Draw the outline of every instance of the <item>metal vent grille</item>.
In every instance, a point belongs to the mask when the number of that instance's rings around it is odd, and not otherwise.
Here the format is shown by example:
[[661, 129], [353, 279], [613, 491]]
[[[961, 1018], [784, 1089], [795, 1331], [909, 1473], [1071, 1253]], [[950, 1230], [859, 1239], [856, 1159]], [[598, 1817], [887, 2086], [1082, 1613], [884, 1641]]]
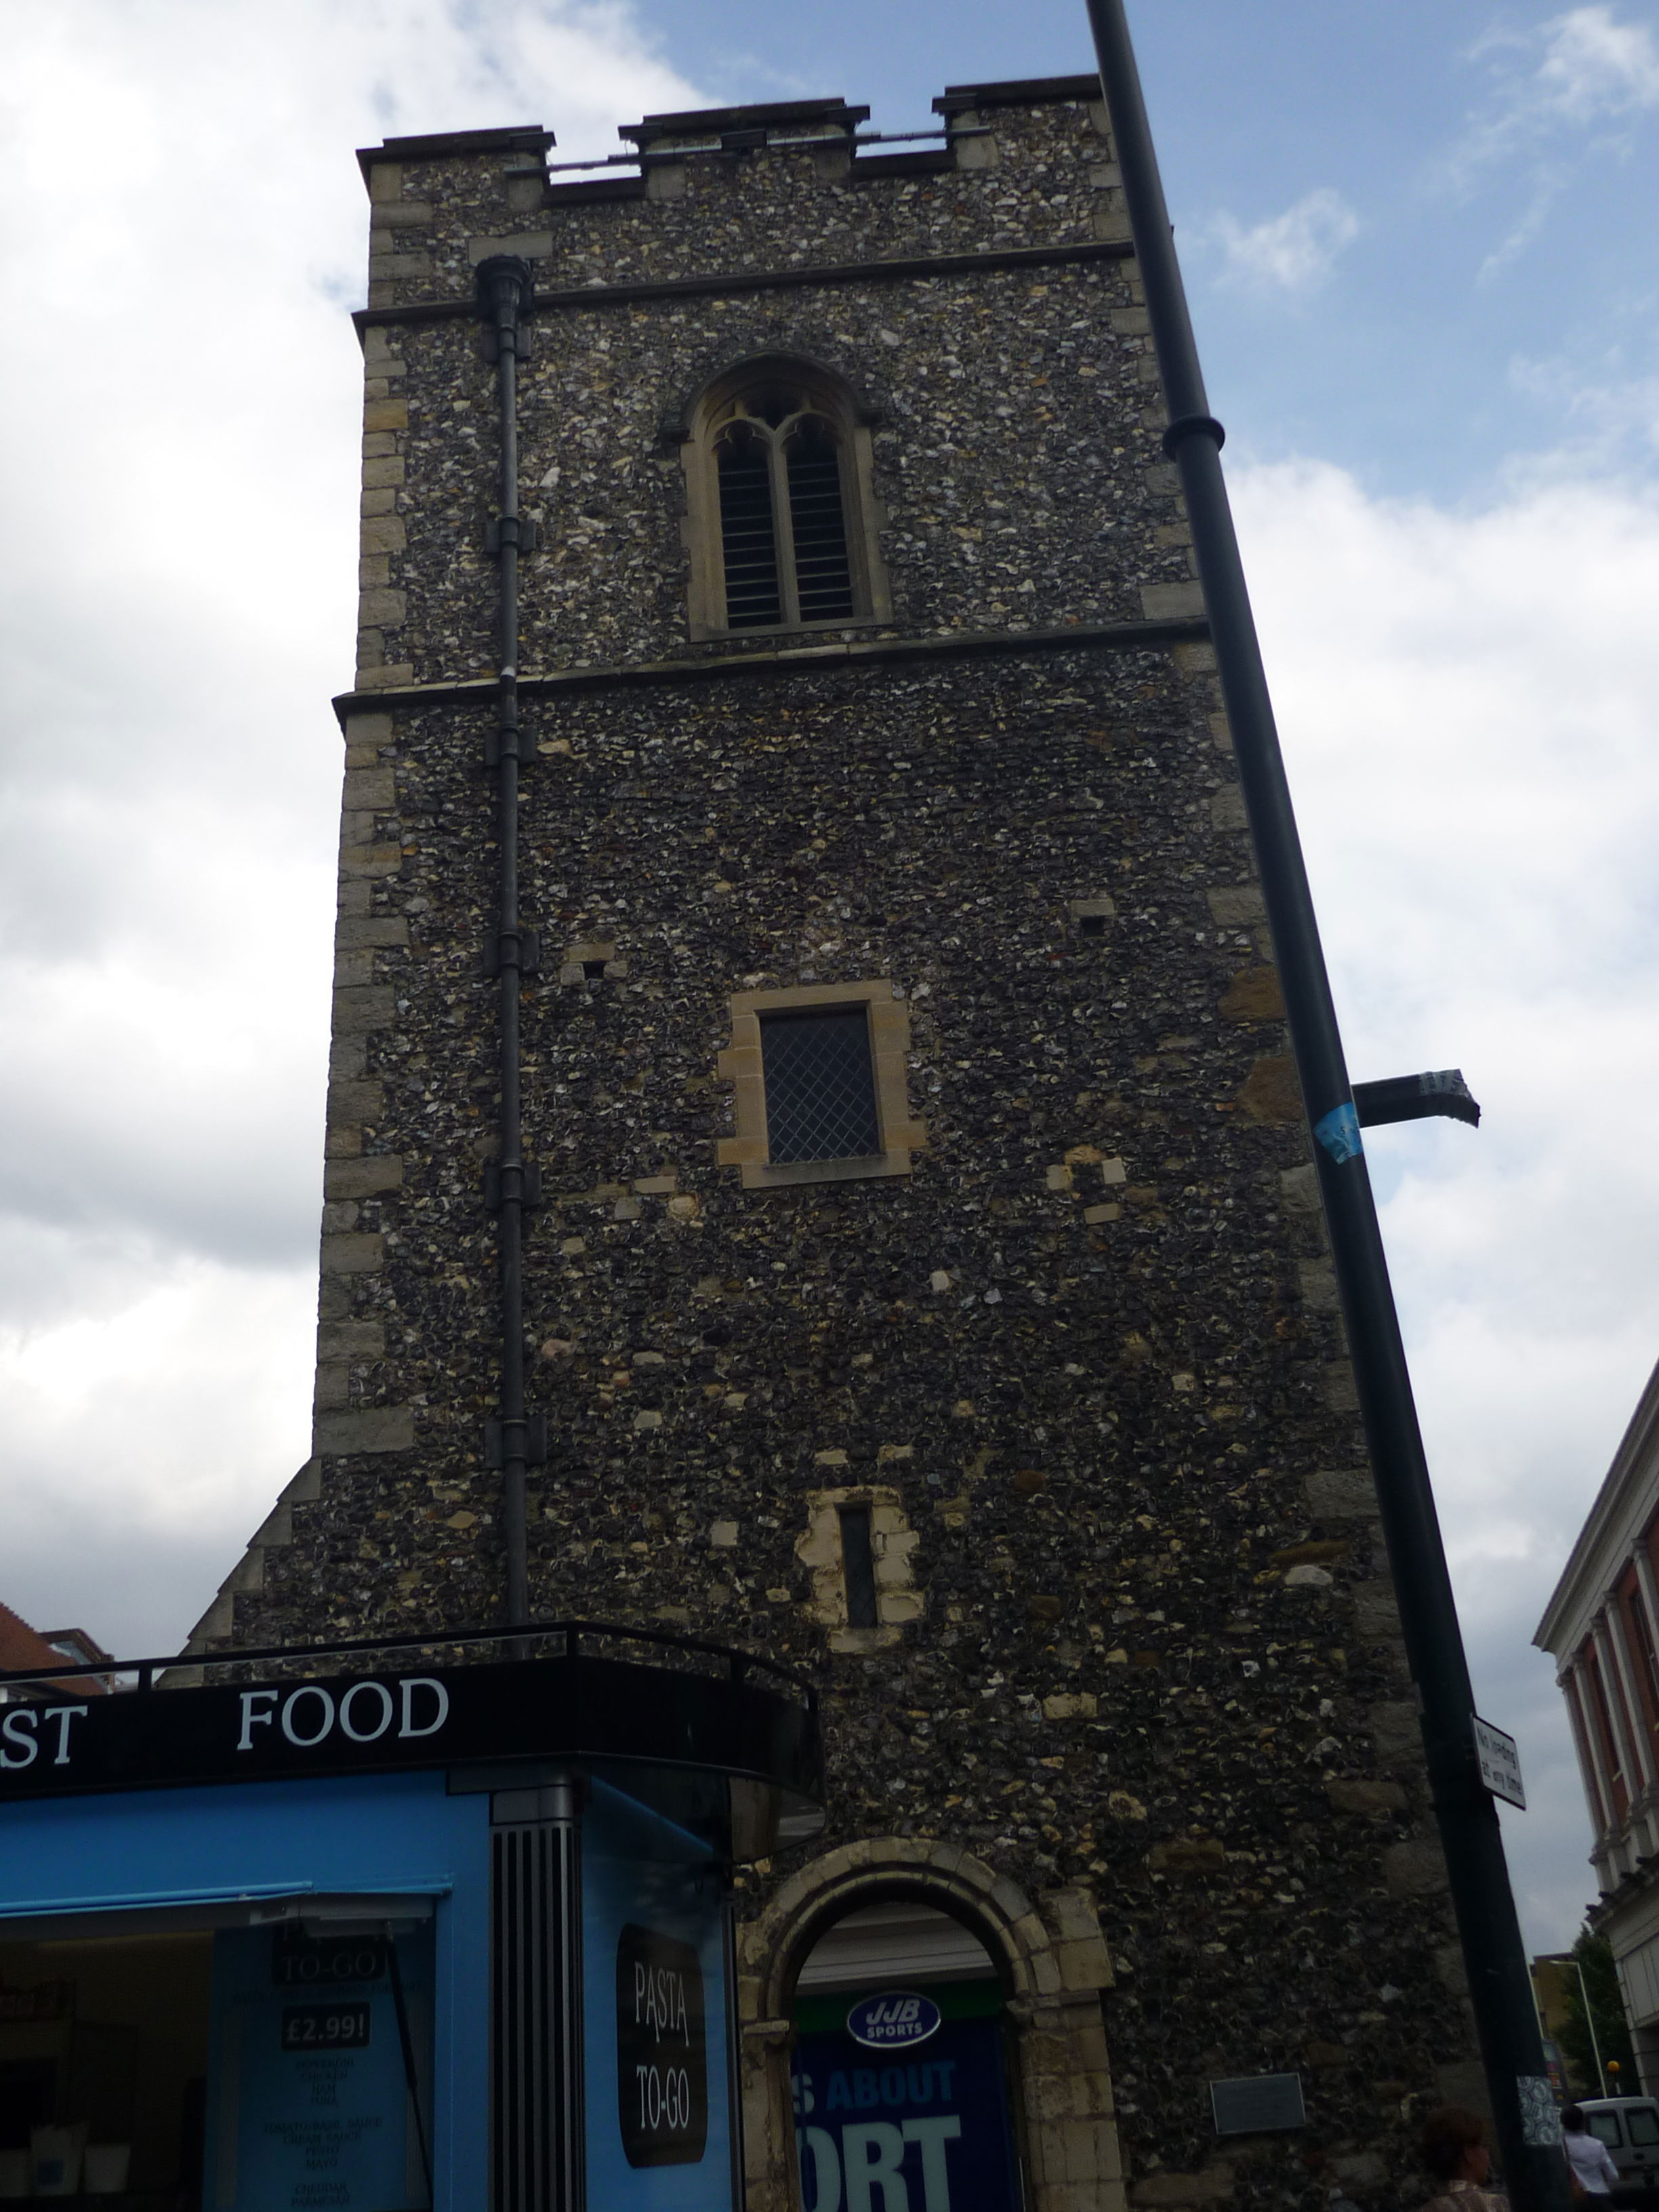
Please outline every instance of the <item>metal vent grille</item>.
[[580, 2057], [574, 2016], [575, 1832], [573, 1826], [541, 1823], [492, 1831], [493, 2166], [495, 2212], [574, 2212], [580, 2201], [580, 2151], [560, 2124], [560, 2114], [580, 2111]]
[[773, 1164], [869, 1156], [880, 1151], [866, 1009], [860, 1006], [822, 1013], [781, 1014], [763, 1018], [761, 1024], [769, 1161]]
[[719, 453], [720, 505], [727, 626], [733, 628], [773, 625], [782, 622], [782, 609], [767, 450], [755, 434], [737, 433], [726, 437]]
[[801, 621], [809, 622], [852, 617], [854, 606], [837, 452], [831, 434], [821, 424], [809, 420], [801, 425], [788, 449], [787, 477], [797, 589]]

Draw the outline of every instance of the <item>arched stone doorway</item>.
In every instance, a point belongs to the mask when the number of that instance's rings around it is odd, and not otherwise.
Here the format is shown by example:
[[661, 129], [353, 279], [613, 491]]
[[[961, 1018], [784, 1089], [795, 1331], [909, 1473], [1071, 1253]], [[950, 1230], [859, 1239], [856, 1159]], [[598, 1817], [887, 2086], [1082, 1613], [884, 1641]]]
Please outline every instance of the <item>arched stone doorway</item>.
[[[793, 2074], [798, 2047], [813, 2049], [827, 2086], [834, 2050], [817, 2041], [862, 1991], [916, 1986], [963, 2021], [995, 2018], [1005, 2051], [1009, 2139], [1024, 2173], [1023, 2201], [1034, 2212], [1121, 2212], [1125, 2202], [1099, 1995], [1112, 1977], [1091, 1893], [1079, 1886], [1031, 1897], [960, 1848], [896, 1838], [850, 1844], [812, 1862], [783, 1886], [763, 1913], [738, 1933], [739, 2000], [746, 2212], [803, 2212]], [[940, 2129], [921, 2124], [900, 2177], [896, 2143], [866, 2133], [854, 2138], [853, 2190], [830, 2191], [828, 2154], [811, 2145], [805, 2160], [813, 2212], [830, 2212], [830, 2195], [839, 2194], [838, 2212], [951, 2212]], [[937, 2070], [931, 2083], [934, 2107], [943, 2112]], [[836, 2143], [836, 2180], [845, 2185]]]

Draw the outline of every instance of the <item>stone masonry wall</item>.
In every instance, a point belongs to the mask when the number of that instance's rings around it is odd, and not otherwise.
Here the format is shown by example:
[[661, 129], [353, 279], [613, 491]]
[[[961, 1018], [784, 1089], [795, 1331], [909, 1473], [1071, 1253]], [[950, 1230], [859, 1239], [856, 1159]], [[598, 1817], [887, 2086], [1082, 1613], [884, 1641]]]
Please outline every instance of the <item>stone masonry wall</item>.
[[[524, 566], [526, 676], [588, 678], [526, 695], [538, 756], [522, 800], [525, 907], [545, 947], [524, 1000], [526, 1147], [546, 1185], [526, 1253], [533, 1382], [553, 1443], [531, 1495], [535, 1607], [690, 1628], [796, 1661], [823, 1685], [832, 1757], [829, 1847], [875, 1836], [957, 1843], [1033, 1894], [1093, 1891], [1115, 1974], [1100, 1997], [1133, 2202], [1393, 2203], [1410, 2184], [1409, 2118], [1449, 2087], [1468, 2094], [1469, 2043], [1401, 1650], [1263, 915], [1207, 646], [1142, 638], [901, 659], [884, 644], [1200, 613], [1131, 259], [560, 309], [539, 319], [522, 398], [523, 479], [547, 542]], [[488, 696], [421, 695], [492, 672], [494, 387], [474, 324], [459, 319], [368, 328], [362, 661], [347, 731], [336, 1030], [319, 1329], [317, 1457], [204, 1628], [245, 1642], [488, 1621], [501, 1606], [500, 1482], [482, 1463], [500, 1353], [492, 1224], [480, 1196], [495, 1114], [495, 988], [479, 980], [495, 878]], [[1085, 100], [986, 106], [972, 169], [835, 178], [807, 155], [688, 161], [673, 195], [591, 205], [547, 193], [521, 150], [374, 165], [378, 307], [465, 296], [481, 247], [532, 252], [544, 287], [1122, 236], [1109, 150]], [[823, 361], [881, 410], [875, 451], [894, 623], [781, 659], [774, 640], [689, 645], [676, 410], [719, 367], [773, 349]], [[910, 1011], [909, 1103], [927, 1134], [908, 1178], [749, 1192], [715, 1158], [732, 1108], [717, 1066], [736, 990], [887, 978]], [[1218, 2149], [1203, 2097], [1212, 2075], [1302, 2072], [1309, 2132]], [[883, 1626], [849, 1631], [824, 1530], [848, 1497], [875, 1507]], [[791, 1870], [787, 1855], [745, 1878], [757, 1913]]]

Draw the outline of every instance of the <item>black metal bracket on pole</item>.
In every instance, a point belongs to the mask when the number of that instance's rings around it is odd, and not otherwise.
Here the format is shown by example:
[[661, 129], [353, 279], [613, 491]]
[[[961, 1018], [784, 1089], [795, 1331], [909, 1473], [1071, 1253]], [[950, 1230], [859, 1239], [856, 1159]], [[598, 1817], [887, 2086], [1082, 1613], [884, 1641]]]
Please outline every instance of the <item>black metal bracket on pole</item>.
[[1453, 1118], [1478, 1127], [1481, 1110], [1459, 1070], [1452, 1069], [1353, 1085], [1352, 1094], [1360, 1127], [1379, 1126], [1421, 1118], [1438, 1117]]
[[497, 1217], [501, 1334], [500, 1411], [490, 1428], [498, 1443], [502, 1475], [507, 1620], [516, 1626], [529, 1621], [526, 1473], [532, 1423], [526, 1405], [523, 1275], [524, 1214], [536, 1193], [522, 1156], [520, 999], [527, 937], [520, 916], [518, 812], [520, 759], [518, 682], [520, 520], [519, 516], [516, 369], [526, 349], [522, 321], [532, 305], [532, 271], [515, 256], [485, 259], [477, 270], [477, 306], [485, 327], [486, 356], [495, 366], [499, 408], [500, 521], [493, 527], [498, 571], [497, 729], [489, 762], [497, 776], [499, 872], [498, 915], [494, 950], [499, 1004], [499, 1158], [491, 1166], [488, 1200]]
[[1104, 97], [1170, 420], [1164, 444], [1177, 462], [1300, 1077], [1407, 1655], [1420, 1702], [1423, 1738], [1506, 2180], [1517, 2212], [1568, 2212], [1569, 2185], [1494, 1802], [1480, 1781], [1471, 1686], [1351, 1089], [1219, 459], [1222, 432], [1208, 407], [1122, 0], [1088, 0]]

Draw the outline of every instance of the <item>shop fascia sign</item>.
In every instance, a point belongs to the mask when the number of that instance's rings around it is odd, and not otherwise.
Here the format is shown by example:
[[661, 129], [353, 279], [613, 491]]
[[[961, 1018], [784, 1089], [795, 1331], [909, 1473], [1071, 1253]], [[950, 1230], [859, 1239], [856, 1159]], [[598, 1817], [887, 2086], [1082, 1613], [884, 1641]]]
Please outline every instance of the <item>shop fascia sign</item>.
[[808, 1708], [759, 1686], [582, 1655], [475, 1664], [397, 1674], [375, 1672], [84, 1697], [60, 1696], [0, 1707], [0, 1801], [64, 1794], [535, 1759], [623, 1758], [717, 1768], [818, 1795], [822, 1767], [816, 1717]]

